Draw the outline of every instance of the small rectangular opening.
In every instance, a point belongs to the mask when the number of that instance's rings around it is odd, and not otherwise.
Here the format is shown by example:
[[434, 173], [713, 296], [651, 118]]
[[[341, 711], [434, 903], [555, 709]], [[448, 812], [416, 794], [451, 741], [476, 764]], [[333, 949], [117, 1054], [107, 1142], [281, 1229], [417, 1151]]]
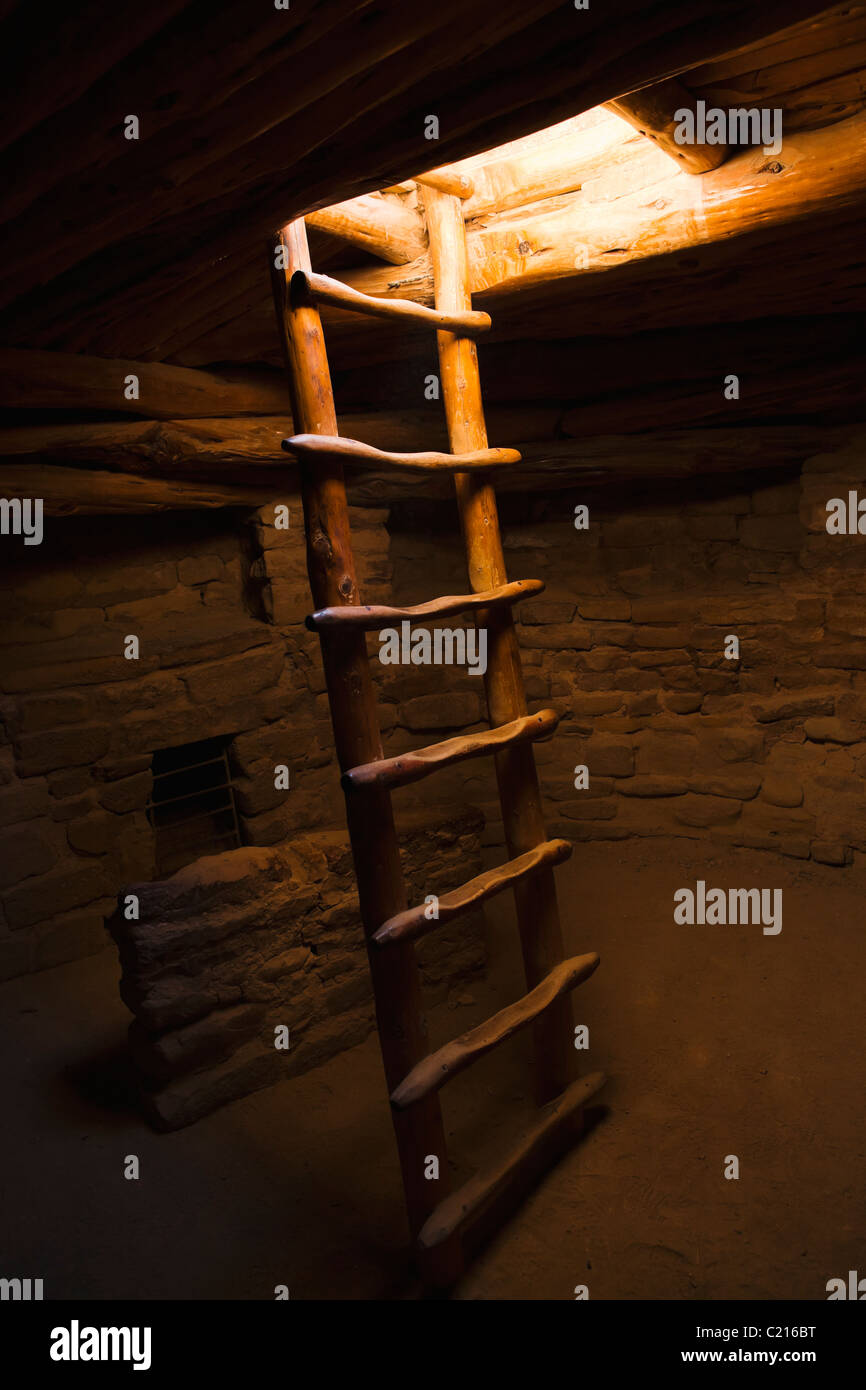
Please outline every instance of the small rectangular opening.
[[238, 847], [242, 843], [227, 753], [227, 738], [213, 738], [154, 752], [152, 762], [153, 788], [147, 807], [148, 818], [154, 830], [157, 877], [165, 877], [202, 856]]

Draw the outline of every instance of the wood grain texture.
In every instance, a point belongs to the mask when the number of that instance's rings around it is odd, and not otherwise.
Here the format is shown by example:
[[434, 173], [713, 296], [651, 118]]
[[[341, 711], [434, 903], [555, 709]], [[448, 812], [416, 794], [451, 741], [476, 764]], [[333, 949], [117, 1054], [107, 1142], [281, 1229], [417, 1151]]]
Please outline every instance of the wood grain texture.
[[353, 767], [343, 773], [342, 784], [347, 792], [404, 786], [421, 779], [442, 768], [459, 762], [493, 753], [552, 734], [561, 718], [552, 708], [530, 715], [525, 715], [484, 732], [458, 736], [426, 747]]
[[[0, 409], [20, 409], [102, 411], [163, 419], [274, 414], [289, 411], [289, 394], [282, 374], [239, 369], [211, 372], [146, 361], [103, 358], [80, 354], [0, 347]], [[138, 396], [127, 398], [125, 383], [129, 375], [138, 377]]]
[[409, 263], [425, 253], [427, 241], [425, 226], [419, 213], [398, 198], [380, 194], [362, 196], [307, 215], [307, 224], [338, 237], [393, 264]]
[[472, 179], [467, 175], [458, 171], [452, 167], [440, 167], [424, 174], [415, 176], [415, 182], [423, 187], [430, 187], [466, 200], [471, 197], [474, 191], [474, 185]]
[[442, 1087], [445, 1083], [477, 1061], [497, 1045], [532, 1023], [562, 994], [571, 990], [591, 976], [598, 966], [600, 958], [595, 952], [561, 961], [535, 989], [478, 1026], [446, 1044], [420, 1061], [391, 1094], [391, 1105], [398, 1110], [406, 1109]]
[[419, 1233], [418, 1242], [422, 1248], [430, 1250], [452, 1237], [470, 1221], [479, 1217], [489, 1204], [506, 1194], [507, 1188], [520, 1188], [526, 1175], [533, 1176], [539, 1157], [546, 1158], [545, 1150], [549, 1141], [571, 1125], [583, 1106], [602, 1088], [606, 1079], [603, 1073], [596, 1072], [572, 1083], [557, 1100], [546, 1105], [535, 1123], [507, 1152], [477, 1174], [440, 1204]]
[[552, 867], [570, 857], [573, 847], [568, 840], [556, 839], [542, 843], [527, 853], [483, 873], [470, 880], [465, 884], [438, 897], [436, 918], [429, 917], [427, 903], [410, 908], [384, 923], [374, 935], [373, 940], [379, 945], [384, 946], [398, 940], [415, 939], [432, 931], [439, 925], [461, 915], [512, 886], [518, 879], [531, 874], [542, 868]]
[[349, 463], [386, 465], [395, 468], [454, 473], [502, 467], [519, 463], [522, 459], [518, 450], [505, 448], [472, 450], [459, 454], [435, 452], [399, 453], [380, 450], [360, 441], [338, 436], [297, 435], [282, 441], [283, 449], [303, 457], [323, 457], [327, 455]]
[[210, 479], [161, 478], [92, 469], [26, 463], [22, 464], [0, 464], [0, 492], [6, 498], [41, 498], [45, 515], [59, 517], [81, 515], [144, 514], [178, 510], [208, 510], [228, 507], [248, 509], [281, 499], [277, 483], [221, 482]]
[[328, 608], [317, 611], [306, 619], [306, 625], [313, 631], [326, 628], [344, 629], [351, 627], [371, 631], [396, 622], [434, 619], [466, 612], [475, 612], [499, 604], [513, 604], [544, 590], [545, 584], [540, 580], [515, 581], [485, 593], [442, 596], [414, 606], [398, 607], [379, 605]]
[[[311, 270], [304, 220], [296, 220], [280, 233], [287, 269], [272, 271], [277, 325], [285, 353], [295, 419], [306, 433], [338, 434], [325, 342], [318, 312], [314, 305], [298, 304], [288, 289], [294, 272]], [[301, 474], [309, 580], [315, 606], [357, 605], [360, 599], [352, 549], [347, 499], [340, 460], [328, 456], [304, 463]], [[364, 933], [368, 941], [383, 920], [407, 907], [407, 895], [390, 797], [386, 788], [376, 787], [363, 801], [347, 797], [346, 812]], [[335, 640], [328, 633], [321, 634], [321, 649], [337, 758], [343, 769], [383, 757], [376, 702], [363, 631], [353, 631]], [[417, 962], [411, 944], [385, 954], [369, 947], [368, 954], [386, 1082], [390, 1090], [427, 1051]], [[432, 1096], [411, 1118], [395, 1116], [394, 1123], [410, 1229], [415, 1233], [429, 1216], [435, 1201], [424, 1175], [426, 1154], [440, 1155], [444, 1171], [448, 1155], [440, 1106]], [[430, 1275], [447, 1282], [458, 1277], [463, 1262], [458, 1242], [445, 1250]]]
[[[225, 266], [285, 219], [397, 183], [428, 162], [430, 150], [423, 133], [432, 77], [446, 117], [436, 156], [447, 165], [744, 46], [828, 8], [823, 0], [768, 0], [759, 7], [740, 0], [615, 0], [581, 13], [557, 0], [496, 4], [491, 0], [445, 0], [436, 8], [338, 0], [326, 7], [296, 0], [290, 15], [265, 8], [253, 18], [225, 0], [195, 0], [153, 40], [135, 49], [64, 108], [62, 142], [47, 121], [10, 147], [0, 183], [13, 205], [4, 247], [1, 298], [15, 304], [13, 341], [22, 346], [73, 346], [56, 335], [77, 332], [79, 315], [108, 312], [115, 341], [99, 350], [115, 356], [139, 355], [122, 337], [134, 297], [149, 305], [166, 295], [164, 339], [171, 333], [171, 301], [213, 264]], [[9, 68], [29, 66], [41, 91], [50, 90], [38, 61], [41, 14], [34, 9], [26, 42], [8, 51]], [[141, 142], [126, 142], [121, 131], [124, 112], [138, 109], [147, 116]], [[52, 228], [52, 255], [42, 251], [46, 226]], [[54, 323], [50, 343], [35, 336]], [[95, 1], [107, 21], [107, 0]], [[624, 25], [634, 41], [622, 45]], [[95, 340], [74, 344], [94, 351]]]
[[299, 272], [293, 277], [292, 294], [306, 293], [313, 301], [380, 318], [406, 320], [439, 329], [448, 329], [470, 335], [480, 334], [490, 329], [491, 321], [489, 314], [469, 311], [464, 313], [447, 315], [409, 300], [394, 298], [369, 296], [331, 277], [313, 273], [304, 274]]
[[677, 111], [694, 108], [694, 102], [688, 90], [675, 78], [618, 98], [607, 105], [610, 109], [627, 121], [642, 135], [651, 140], [683, 169], [692, 174], [700, 174], [721, 166], [731, 152], [727, 145], [680, 145], [674, 138]]
[[[451, 448], [456, 452], [486, 447], [487, 437], [476, 346], [467, 338], [441, 332], [438, 336], [441, 381]], [[471, 587], [481, 592], [508, 581], [494, 489], [481, 474], [458, 474], [454, 481]], [[548, 840], [532, 748], [526, 744], [504, 748], [494, 762], [508, 856], [516, 858]], [[514, 894], [527, 989], [532, 989], [560, 963], [565, 955], [553, 872], [545, 869], [528, 881], [516, 880]], [[459, 200], [430, 188], [424, 196], [438, 307], [452, 313], [472, 306], [466, 231]], [[506, 610], [492, 613], [488, 625], [488, 662], [484, 680], [490, 723], [496, 725], [523, 718], [527, 707], [519, 649], [512, 614]], [[566, 1039], [572, 1035], [570, 1002], [563, 998], [535, 1023], [533, 1041], [536, 1099], [541, 1104], [561, 1092], [574, 1076], [574, 1053]]]
[[[76, 504], [89, 513], [139, 510], [138, 499], [146, 497], [145, 480], [153, 485], [153, 496], [176, 499], [183, 508], [185, 495], [203, 496], [209, 487], [222, 505], [256, 505], [279, 498], [299, 486], [299, 466], [291, 462], [275, 467], [272, 442], [285, 428], [284, 420], [269, 421], [262, 432], [240, 432], [235, 421], [230, 437], [225, 436], [226, 421], [217, 419], [204, 437], [144, 421], [119, 440], [115, 425], [102, 427], [104, 434], [91, 426], [70, 442], [67, 427], [56, 427], [58, 443], [46, 444], [44, 456], [63, 463], [42, 462], [33, 430], [0, 433], [0, 490], [5, 497], [44, 495], [46, 510], [74, 510]], [[653, 430], [645, 435], [615, 435], [530, 441], [522, 446], [523, 464], [498, 473], [498, 490], [526, 494], [551, 490], [678, 478], [793, 467], [816, 453], [834, 451], [856, 432], [856, 425], [831, 427], [808, 422], [719, 428]], [[420, 470], [379, 470], [360, 467], [349, 475], [349, 496], [354, 505], [380, 506], [398, 500], [451, 498], [452, 475]], [[15, 435], [14, 452], [5, 454], [2, 445]]]

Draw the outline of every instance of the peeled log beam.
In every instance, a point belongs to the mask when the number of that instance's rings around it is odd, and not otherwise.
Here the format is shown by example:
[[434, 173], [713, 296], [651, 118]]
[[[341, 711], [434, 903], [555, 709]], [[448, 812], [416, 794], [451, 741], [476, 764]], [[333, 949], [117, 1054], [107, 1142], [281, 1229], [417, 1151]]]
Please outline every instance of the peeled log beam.
[[576, 191], [585, 183], [623, 163], [634, 163], [635, 139], [614, 113], [596, 108], [507, 145], [503, 149], [468, 159], [457, 166], [472, 179], [474, 190], [463, 206], [464, 219], [490, 215]]
[[429, 919], [427, 903], [407, 909], [384, 923], [374, 934], [373, 939], [377, 945], [383, 946], [399, 940], [413, 940], [433, 930], [438, 926], [463, 914], [475, 906], [499, 894], [519, 880], [540, 870], [563, 862], [571, 856], [573, 847], [569, 841], [556, 839], [546, 841], [525, 853], [477, 876], [461, 886], [438, 897], [437, 918]]
[[[810, 318], [808, 337], [802, 334], [801, 321], [781, 320], [636, 334], [631, 339], [603, 337], [493, 344], [484, 354], [486, 404], [498, 415], [497, 403], [559, 400], [564, 408], [556, 429], [565, 437], [597, 436], [614, 427], [622, 433], [713, 424], [727, 427], [731, 420], [731, 402], [725, 400], [722, 386], [734, 363], [739, 369], [740, 397], [735, 407], [738, 425], [750, 420], [856, 411], [866, 376], [866, 352], [862, 347], [862, 315], [853, 314]], [[337, 383], [338, 395], [348, 408], [387, 409], [413, 398], [425, 369], [423, 358], [415, 357], [342, 374]]]
[[470, 198], [474, 190], [472, 179], [452, 166], [448, 168], [444, 166], [415, 177], [415, 183], [422, 186], [426, 186], [451, 195], [464, 199]]
[[[743, 151], [697, 180], [676, 169], [644, 191], [630, 192], [628, 178], [619, 175], [549, 204], [517, 209], [467, 226], [472, 293], [500, 297], [556, 281], [585, 279], [639, 261], [742, 236], [755, 230], [861, 205], [866, 199], [866, 112], [836, 125], [786, 138], [781, 156], [768, 159], [759, 148]], [[366, 293], [397, 293], [424, 302], [432, 296], [428, 264], [426, 259], [394, 272], [374, 271], [341, 272], [345, 281]]]
[[[87, 355], [0, 347], [0, 408], [81, 410], [121, 412], [161, 419], [268, 414], [290, 410], [286, 382], [276, 373], [237, 372], [227, 375], [153, 362], [104, 358]], [[138, 398], [127, 399], [125, 385], [130, 374], [138, 378]]]
[[[239, 465], [245, 485], [268, 495], [297, 486], [297, 467], [287, 462], [275, 471], [272, 440], [281, 437], [286, 421], [280, 418], [260, 421], [236, 421], [228, 438], [225, 420], [197, 421], [194, 432], [183, 422], [125, 424], [75, 427], [76, 440], [70, 440], [70, 427], [22, 429], [0, 433], [0, 489], [0, 495], [45, 496], [48, 507], [49, 485], [56, 486], [61, 505], [75, 495], [76, 480], [93, 479], [93, 487], [83, 483], [89, 511], [115, 511], [114, 481], [127, 474], [153, 481], [180, 482], [186, 477], [194, 487], [234, 495]], [[643, 435], [616, 435], [522, 442], [522, 465], [501, 470], [497, 477], [498, 491], [521, 493], [628, 482], [650, 483], [660, 480], [795, 467], [812, 455], [840, 448], [864, 426], [829, 427], [806, 424], [656, 431]], [[358, 468], [349, 478], [350, 501], [356, 505], [380, 506], [396, 500], [453, 498], [452, 475], [416, 471], [380, 471]], [[41, 468], [45, 456], [67, 463], [101, 463], [102, 471], [73, 467]], [[423, 438], [424, 422], [407, 418], [404, 429], [409, 444]], [[99, 481], [104, 479], [105, 505], [100, 507]], [[367, 433], [373, 433], [378, 417], [371, 415]], [[491, 412], [497, 421], [509, 412]]]
[[396, 607], [377, 605], [345, 606], [321, 609], [306, 618], [307, 627], [315, 631], [325, 628], [336, 629], [350, 627], [373, 631], [389, 624], [405, 621], [414, 622], [420, 619], [439, 618], [465, 612], [476, 612], [497, 604], [512, 604], [543, 591], [545, 586], [541, 579], [510, 582], [488, 592], [439, 597], [414, 606]]
[[603, 1073], [595, 1072], [574, 1082], [555, 1100], [544, 1106], [534, 1124], [505, 1154], [483, 1169], [440, 1203], [418, 1234], [418, 1243], [424, 1249], [432, 1249], [459, 1231], [463, 1232], [468, 1222], [476, 1220], [495, 1202], [519, 1197], [524, 1184], [534, 1180], [537, 1172], [547, 1166], [550, 1156], [549, 1147], [568, 1133], [572, 1122], [586, 1102], [601, 1089], [606, 1079]]
[[558, 998], [589, 978], [600, 964], [598, 953], [592, 952], [562, 961], [531, 991], [475, 1028], [466, 1032], [421, 1060], [391, 1094], [391, 1104], [395, 1109], [404, 1110], [438, 1089], [457, 1074], [473, 1064], [493, 1048], [532, 1023]]
[[436, 452], [397, 453], [380, 450], [360, 441], [340, 436], [316, 435], [297, 435], [283, 440], [282, 448], [303, 457], [316, 456], [337, 458], [347, 463], [361, 464], [365, 463], [382, 464], [395, 468], [454, 473], [498, 468], [519, 463], [522, 457], [517, 450], [505, 448], [487, 448], [459, 454]]
[[519, 744], [551, 736], [561, 718], [554, 710], [546, 709], [531, 715], [525, 715], [492, 729], [479, 733], [459, 736], [389, 758], [383, 758], [347, 769], [341, 777], [341, 784], [346, 792], [408, 785], [425, 777], [441, 768], [513, 747]]
[[[720, 429], [656, 431], [644, 436], [615, 436], [523, 445], [524, 467], [505, 469], [499, 477], [498, 492], [523, 494], [548, 490], [586, 488], [626, 482], [652, 486], [655, 482], [798, 467], [809, 457], [842, 449], [858, 431], [866, 449], [866, 430], [863, 425], [831, 428], [809, 424]], [[254, 465], [271, 461], [251, 450], [244, 460], [243, 483], [235, 485], [237, 454], [229, 470], [211, 453], [194, 464], [198, 476], [183, 478], [160, 453], [143, 463], [141, 455], [124, 454], [115, 447], [109, 452], [115, 467], [98, 470], [23, 462], [0, 464], [0, 495], [8, 497], [43, 497], [47, 514], [77, 512], [104, 514], [182, 507], [260, 505], [298, 487], [298, 470], [293, 466], [257, 477]], [[356, 506], [381, 506], [399, 500], [449, 500], [453, 497], [451, 477], [402, 472], [379, 473], [358, 469], [350, 478], [349, 499]]]
[[[64, 269], [127, 233], [132, 224], [143, 233], [155, 222], [175, 222], [179, 213], [205, 207], [217, 223], [228, 214], [249, 242], [295, 215], [344, 197], [336, 188], [332, 197], [286, 204], [286, 184], [295, 185], [293, 171], [303, 152], [321, 167], [320, 146], [377, 109], [386, 95], [397, 104], [402, 91], [417, 78], [404, 53], [415, 41], [426, 40], [425, 57], [432, 63], [431, 40], [445, 53], [455, 47], [452, 20], [465, 6], [465, 0], [443, 0], [437, 8], [358, 5], [357, 0], [332, 0], [326, 7], [311, 0], [294, 0], [290, 19], [278, 12], [245, 13], [239, 24], [230, 4], [204, 14], [195, 29], [190, 23], [184, 44], [168, 43], [166, 56], [150, 54], [130, 72], [122, 67], [124, 82], [109, 83], [106, 110], [118, 110], [134, 90], [148, 111], [148, 136], [132, 165], [113, 124], [107, 158], [103, 142], [93, 142], [91, 94], [83, 100], [84, 120], [77, 121], [75, 107], [63, 129], [77, 169], [76, 147], [82, 143], [98, 151], [97, 168], [86, 180], [65, 173], [54, 149], [36, 131], [28, 153], [36, 171], [35, 188], [26, 202], [14, 199], [17, 244], [35, 271], [35, 261], [25, 245], [52, 202], [55, 210], [56, 267]], [[347, 190], [344, 198], [376, 189], [376, 180]], [[375, 77], [386, 66], [390, 81]], [[100, 127], [109, 127], [97, 106]], [[51, 178], [37, 176], [43, 165]], [[514, 27], [526, 21], [515, 15]]]
[[408, 264], [425, 253], [427, 244], [426, 230], [420, 213], [397, 198], [381, 195], [366, 195], [308, 214], [305, 220], [307, 224], [341, 238], [393, 264]]
[[38, 464], [0, 465], [0, 492], [6, 498], [42, 498], [44, 513], [51, 516], [96, 515], [151, 513], [185, 509], [197, 510], [230, 507], [257, 507], [278, 499], [282, 491], [276, 478], [272, 484], [241, 484], [231, 486], [209, 480], [168, 479], [104, 471]]
[[[86, 464], [94, 463], [123, 470], [161, 473], [208, 472], [217, 477], [218, 470], [246, 464], [272, 465], [281, 471], [287, 466], [282, 443], [292, 422], [288, 414], [250, 418], [175, 420], [24, 426], [0, 431], [0, 459], [40, 454], [51, 461]], [[410, 449], [430, 434], [429, 415], [424, 411], [344, 416], [344, 423], [360, 432]]]
[[697, 174], [717, 168], [726, 160], [730, 151], [726, 144], [712, 145], [681, 145], [675, 141], [676, 112], [683, 109], [694, 110], [696, 100], [683, 85], [673, 78], [623, 96], [607, 104], [608, 108], [627, 121], [641, 134], [654, 141], [661, 149], [690, 173]]
[[[142, 149], [134, 162], [118, 157], [99, 186], [79, 179], [41, 189], [10, 235], [4, 254], [4, 293], [14, 300], [88, 256], [87, 274], [78, 279], [78, 305], [110, 299], [122, 324], [137, 287], [152, 296], [182, 288], [200, 261], [203, 242], [215, 259], [232, 253], [283, 219], [378, 188], [411, 174], [424, 159], [423, 121], [429, 109], [431, 76], [444, 109], [460, 112], [460, 119], [444, 125], [437, 154], [449, 163], [685, 69], [828, 7], [825, 0], [681, 0], [646, 7], [644, 0], [622, 0], [580, 13], [556, 0], [503, 7], [487, 1], [461, 5], [459, 23], [443, 24], [441, 9], [390, 6], [376, 14], [375, 41], [359, 26], [357, 53], [346, 38], [347, 18], [343, 5], [322, 7], [356, 65], [334, 67], [327, 51], [301, 54], [304, 82], [297, 81], [299, 52], [290, 53], [280, 80], [264, 95], [246, 82], [246, 110], [234, 113], [226, 102], [203, 126], [201, 106], [189, 113], [185, 89], [178, 96], [185, 118], [164, 131], [165, 147]], [[78, 312], [65, 298], [50, 307], [60, 324]], [[32, 253], [52, 225], [53, 257]], [[622, 26], [637, 25], [641, 41], [623, 47]], [[213, 105], [221, 74], [212, 70], [204, 95]], [[42, 304], [37, 297], [15, 317], [41, 316]], [[221, 195], [216, 197], [212, 149], [219, 150]], [[95, 254], [109, 244], [123, 245], [123, 255], [108, 257]], [[145, 91], [162, 90], [157, 61]], [[191, 37], [187, 70], [196, 73], [198, 54]], [[427, 19], [429, 33], [420, 40], [418, 15]], [[233, 53], [224, 60], [226, 80], [232, 72]], [[66, 139], [73, 150], [76, 142], [65, 123]], [[148, 160], [148, 178], [142, 178], [142, 159]], [[130, 239], [130, 226], [143, 229]]]

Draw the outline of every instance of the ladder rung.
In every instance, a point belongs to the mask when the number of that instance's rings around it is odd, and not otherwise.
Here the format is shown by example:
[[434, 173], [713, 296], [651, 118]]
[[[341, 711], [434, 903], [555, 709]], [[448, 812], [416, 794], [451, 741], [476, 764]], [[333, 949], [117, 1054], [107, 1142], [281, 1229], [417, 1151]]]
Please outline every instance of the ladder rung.
[[438, 330], [444, 330], [465, 336], [475, 336], [490, 329], [492, 320], [486, 312], [473, 310], [451, 313], [444, 313], [409, 300], [368, 295], [326, 275], [298, 270], [292, 277], [290, 289], [292, 296], [304, 296], [309, 300], [375, 317], [394, 318], [424, 323]]
[[345, 791], [373, 787], [386, 788], [406, 785], [421, 779], [439, 768], [552, 734], [561, 717], [553, 710], [548, 709], [519, 718], [499, 727], [480, 733], [460, 736], [392, 757], [357, 766], [343, 773], [341, 783]]
[[408, 1074], [391, 1095], [391, 1105], [398, 1110], [406, 1109], [433, 1092], [500, 1043], [530, 1024], [560, 996], [591, 976], [599, 964], [599, 954], [592, 952], [560, 963], [530, 992], [477, 1027], [461, 1035], [421, 1060]]
[[544, 590], [544, 580], [527, 580], [508, 583], [487, 591], [464, 595], [443, 596], [412, 607], [391, 607], [382, 605], [342, 606], [321, 609], [306, 618], [306, 625], [311, 630], [347, 627], [357, 630], [374, 630], [395, 622], [435, 618], [502, 605], [512, 604]]
[[595, 1072], [574, 1082], [557, 1098], [543, 1107], [536, 1122], [502, 1157], [480, 1171], [455, 1192], [440, 1203], [418, 1233], [418, 1243], [424, 1250], [434, 1248], [449, 1238], [469, 1220], [477, 1217], [496, 1200], [521, 1185], [522, 1180], [532, 1179], [539, 1157], [545, 1156], [549, 1145], [570, 1125], [573, 1117], [604, 1085], [606, 1078], [602, 1072]]
[[518, 450], [507, 448], [490, 448], [458, 454], [431, 451], [427, 452], [407, 453], [383, 451], [365, 443], [347, 437], [312, 434], [301, 434], [282, 440], [282, 449], [304, 456], [326, 455], [361, 464], [383, 464], [392, 467], [456, 473], [504, 466], [519, 463], [522, 459]]
[[544, 868], [551, 868], [569, 858], [573, 849], [572, 843], [561, 838], [543, 842], [527, 852], [468, 881], [463, 885], [440, 896], [437, 905], [438, 917], [430, 919], [426, 915], [428, 909], [426, 904], [415, 906], [388, 919], [373, 935], [373, 940], [381, 946], [399, 941], [412, 940], [463, 914], [478, 904], [493, 897], [518, 881]]

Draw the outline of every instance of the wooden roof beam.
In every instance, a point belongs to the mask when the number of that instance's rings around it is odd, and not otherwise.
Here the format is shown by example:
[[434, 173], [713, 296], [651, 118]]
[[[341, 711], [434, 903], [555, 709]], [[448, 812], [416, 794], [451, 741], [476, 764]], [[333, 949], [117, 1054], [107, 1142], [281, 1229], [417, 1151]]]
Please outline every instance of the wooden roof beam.
[[464, 199], [470, 198], [474, 190], [472, 179], [452, 166], [443, 166], [423, 174], [415, 176], [415, 183], [423, 187], [427, 187]]
[[677, 79], [670, 79], [622, 96], [606, 104], [607, 108], [627, 121], [641, 134], [652, 140], [682, 168], [693, 174], [705, 173], [719, 167], [729, 156], [731, 148], [728, 144], [678, 144], [675, 138], [678, 112], [685, 109], [695, 111], [695, 98]]
[[[511, 296], [527, 288], [611, 271], [634, 262], [723, 241], [816, 214], [860, 206], [866, 199], [866, 164], [862, 154], [866, 137], [866, 113], [862, 112], [842, 123], [788, 137], [780, 156], [767, 158], [761, 148], [739, 151], [723, 165], [696, 181], [663, 163], [650, 150], [644, 176], [637, 177], [628, 163], [601, 174], [575, 194], [467, 222], [472, 295]], [[425, 260], [397, 271], [340, 271], [344, 282], [369, 295], [389, 294], [428, 303], [432, 298], [432, 278]]]
[[[285, 420], [240, 420], [227, 438], [224, 419], [192, 425], [141, 422], [134, 436], [126, 421], [100, 427], [101, 439], [45, 447], [44, 431], [34, 429], [27, 440], [0, 436], [0, 496], [43, 499], [45, 514], [134, 512], [205, 506], [252, 506], [283, 499], [299, 487], [299, 467], [274, 456], [274, 441], [285, 428]], [[497, 491], [523, 493], [624, 482], [644, 482], [796, 466], [812, 456], [863, 444], [864, 426], [749, 424], [741, 427], [655, 430], [643, 435], [601, 435], [521, 443], [522, 464], [501, 471]], [[452, 476], [378, 469], [374, 465], [351, 471], [349, 493], [351, 504], [381, 506], [396, 500], [453, 499]]]
[[424, 254], [427, 248], [426, 226], [417, 209], [409, 206], [405, 200], [382, 193], [361, 196], [306, 215], [307, 224], [340, 238], [392, 264], [407, 264]]
[[[129, 294], [138, 286], [150, 297], [186, 286], [206, 244], [211, 262], [233, 255], [289, 218], [399, 180], [423, 162], [424, 126], [432, 82], [443, 110], [460, 116], [445, 123], [436, 153], [444, 164], [501, 142], [717, 56], [737, 39], [745, 43], [828, 7], [826, 0], [682, 0], [647, 6], [638, 0], [622, 0], [580, 13], [553, 0], [529, 0], [522, 6], [442, 1], [460, 23], [446, 23], [443, 7], [362, 6], [350, 29], [345, 5], [317, 6], [307, 25], [291, 20], [292, 38], [262, 80], [248, 81], [202, 120], [202, 104], [221, 84], [212, 71], [197, 98], [183, 117], [142, 142], [134, 160], [112, 140], [99, 146], [108, 162], [85, 179], [64, 167], [76, 145], [69, 129], [87, 135], [94, 123], [111, 124], [89, 110], [83, 127], [71, 108], [60, 153], [52, 128], [49, 149], [28, 164], [40, 177], [8, 229], [0, 287], [5, 302], [41, 323], [43, 307], [38, 288], [59, 278], [77, 262], [88, 262], [87, 278], [77, 276], [82, 303], [111, 302], [123, 323]], [[50, 308], [59, 320], [70, 321], [66, 297], [59, 292]], [[344, 57], [335, 65], [330, 30], [338, 28]], [[623, 46], [623, 26], [637, 24], [640, 40]], [[148, 94], [156, 90], [158, 72], [141, 75]], [[52, 255], [44, 256], [44, 227], [52, 226]], [[181, 71], [200, 74], [196, 50]], [[110, 244], [123, 249], [116, 257], [97, 257]], [[42, 158], [49, 159], [55, 172], [45, 181]], [[36, 341], [30, 331], [16, 334], [16, 341]], [[18, 195], [13, 166], [8, 187]]]

